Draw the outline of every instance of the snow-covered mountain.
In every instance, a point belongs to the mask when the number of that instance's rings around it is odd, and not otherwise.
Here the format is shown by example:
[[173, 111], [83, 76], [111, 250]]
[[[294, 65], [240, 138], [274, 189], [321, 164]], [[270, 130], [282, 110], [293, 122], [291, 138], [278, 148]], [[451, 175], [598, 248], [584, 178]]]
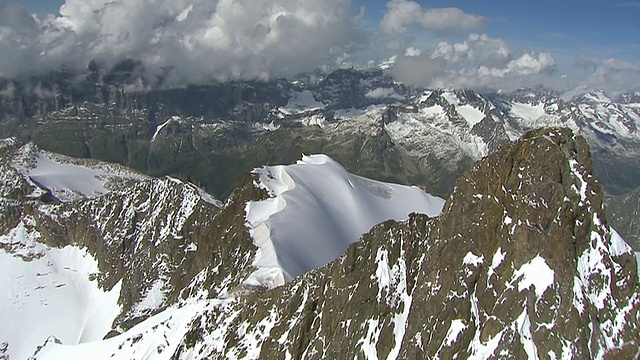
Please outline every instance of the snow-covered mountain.
[[[326, 153], [352, 172], [381, 180], [423, 185], [441, 196], [448, 196], [457, 177], [476, 161], [508, 140], [513, 140], [532, 129], [551, 126], [568, 127], [586, 138], [593, 149], [594, 172], [611, 194], [622, 194], [640, 186], [640, 136], [638, 132], [640, 104], [638, 94], [623, 94], [613, 100], [602, 92], [585, 93], [566, 100], [563, 95], [542, 89], [524, 89], [511, 93], [483, 93], [458, 89], [415, 89], [397, 82], [382, 69], [362, 70], [342, 69], [326, 74], [314, 73], [291, 79], [280, 79], [264, 82], [233, 82], [186, 88], [131, 91], [126, 75], [117, 82], [93, 68], [87, 81], [80, 81], [83, 75], [53, 74], [49, 78], [7, 81], [0, 97], [0, 135], [23, 137], [48, 150], [79, 157], [90, 157], [123, 164], [150, 175], [183, 174], [218, 197], [226, 198], [246, 171], [266, 163], [292, 163], [302, 153]], [[228, 171], [216, 171], [225, 165]], [[202, 163], [210, 165], [203, 170]]]
[[268, 191], [270, 198], [248, 203], [246, 210], [248, 228], [259, 251], [254, 266], [259, 268], [247, 280], [248, 284], [273, 288], [334, 260], [375, 225], [388, 220], [405, 220], [411, 212], [436, 216], [440, 214], [444, 200], [425, 193], [418, 188], [380, 182], [350, 174], [340, 165], [325, 155], [305, 156], [294, 165], [261, 168], [254, 171], [258, 178], [257, 186]]
[[[153, 179], [122, 169], [115, 174], [124, 181], [107, 192], [57, 201], [45, 183], [71, 191], [77, 186], [69, 178], [35, 182], [28, 178], [44, 163], [45, 169], [74, 164], [79, 175], [100, 168], [99, 179], [111, 165], [96, 162], [89, 167], [10, 139], [2, 143], [2, 264], [10, 297], [1, 307], [11, 316], [20, 316], [26, 327], [1, 333], [3, 355], [41, 359], [127, 358], [131, 359], [272, 358], [492, 358], [506, 356], [564, 358], [634, 358], [640, 348], [638, 275], [633, 251], [606, 222], [600, 186], [590, 172], [589, 148], [583, 139], [566, 130], [538, 130], [489, 154], [461, 177], [446, 204], [416, 188], [387, 184], [352, 175], [326, 155], [307, 156], [294, 165], [261, 167], [246, 176], [223, 207], [194, 186], [172, 178]], [[284, 281], [266, 282], [258, 274], [273, 265]], [[67, 313], [76, 300], [73, 315], [55, 320], [50, 310]], [[24, 310], [43, 317], [19, 315]], [[36, 190], [50, 195], [34, 197]]]
[[[10, 289], [8, 301], [0, 305], [0, 310], [14, 325], [0, 333], [4, 354], [14, 358], [26, 358], [46, 341], [70, 346], [100, 341], [107, 334], [116, 335], [132, 328], [149, 330], [146, 319], [158, 311], [179, 314], [193, 308], [189, 303], [207, 296], [229, 298], [236, 288], [262, 286], [271, 287], [283, 285], [284, 281], [332, 261], [376, 223], [391, 219], [404, 219], [412, 212], [438, 215], [444, 201], [426, 194], [420, 189], [374, 181], [350, 174], [330, 158], [319, 155], [306, 157], [295, 165], [256, 169], [248, 188], [238, 190], [240, 201], [231, 199], [222, 211], [218, 210], [221, 204], [197, 187], [173, 178], [156, 179], [141, 175], [117, 165], [71, 158], [43, 151], [31, 144], [22, 145], [14, 138], [2, 142], [2, 225], [0, 265], [3, 269], [3, 288]], [[242, 243], [226, 243], [233, 220], [242, 230]], [[83, 349], [72, 354], [55, 356], [83, 358]], [[218, 240], [211, 240], [211, 231], [226, 234]], [[271, 280], [274, 269], [280, 275]], [[265, 193], [252, 200], [250, 195]]]
[[529, 130], [549, 126], [567, 127], [586, 138], [591, 146], [594, 173], [609, 195], [623, 195], [640, 188], [640, 137], [638, 133], [640, 97], [632, 93], [613, 98], [602, 92], [580, 94], [571, 98], [545, 89], [524, 89], [511, 93], [486, 93], [457, 89], [416, 89], [398, 83], [382, 69], [363, 70], [343, 69], [326, 74], [318, 73], [302, 75], [295, 79], [280, 79], [264, 82], [232, 82], [182, 88], [132, 91], [126, 76], [116, 81], [94, 69], [87, 81], [81, 81], [84, 75], [63, 73], [40, 79], [6, 81], [0, 95], [0, 135], [20, 137], [45, 149], [73, 156], [119, 163], [155, 177], [169, 175], [194, 182], [218, 198], [227, 198], [246, 172], [264, 164], [293, 163], [304, 153], [324, 153], [338, 161], [350, 172], [373, 179], [426, 187], [430, 193], [445, 197], [451, 194], [456, 179], [475, 162], [508, 141], [516, 139]]
[[[511, 94], [483, 94], [467, 89], [410, 89], [381, 71], [344, 70], [265, 82], [236, 82], [186, 88], [131, 92], [126, 85], [97, 79], [78, 83], [63, 76], [54, 81], [10, 82], [11, 91], [0, 91], [0, 133], [33, 140], [38, 146], [10, 138], [0, 143], [0, 264], [9, 296], [0, 311], [21, 329], [0, 328], [0, 357], [73, 358], [354, 358], [634, 358], [639, 356], [637, 260], [606, 217], [616, 216], [623, 237], [635, 234], [633, 210], [640, 206], [631, 191], [640, 187], [640, 96], [628, 93], [614, 99], [599, 91], [570, 98], [542, 89], [524, 89]], [[601, 185], [612, 195], [605, 215]], [[535, 130], [549, 125], [569, 130]], [[445, 202], [423, 192], [450, 198]], [[206, 192], [228, 200], [222, 204]], [[135, 170], [96, 159], [125, 164]], [[391, 185], [389, 181], [418, 186]]]
[[0, 151], [2, 182], [0, 193], [0, 265], [3, 270], [2, 287], [8, 291], [0, 309], [10, 325], [0, 328], [0, 342], [4, 343], [2, 353], [13, 358], [26, 358], [51, 335], [67, 345], [99, 340], [110, 332], [146, 317], [166, 304], [176, 276], [174, 272], [196, 248], [186, 236], [196, 226], [206, 225], [210, 217], [202, 215], [197, 219], [193, 213], [215, 213], [220, 204], [200, 189], [171, 178], [153, 179], [116, 165], [71, 158], [39, 150], [31, 144], [23, 145], [15, 139], [2, 140]]

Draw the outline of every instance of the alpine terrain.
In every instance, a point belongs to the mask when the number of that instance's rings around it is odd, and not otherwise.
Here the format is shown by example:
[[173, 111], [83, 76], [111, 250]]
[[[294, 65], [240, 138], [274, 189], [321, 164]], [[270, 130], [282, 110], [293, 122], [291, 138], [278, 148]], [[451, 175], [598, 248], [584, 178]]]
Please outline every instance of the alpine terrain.
[[[588, 141], [593, 155], [593, 171], [611, 200], [610, 207], [640, 186], [640, 94], [628, 93], [612, 97], [600, 90], [571, 96], [540, 88], [505, 92], [480, 93], [469, 89], [421, 89], [399, 83], [384, 70], [376, 68], [365, 70], [341, 69], [328, 73], [305, 74], [291, 79], [223, 82], [208, 85], [164, 89], [145, 82], [143, 65], [134, 61], [124, 61], [110, 69], [91, 62], [85, 73], [60, 72], [38, 77], [26, 77], [0, 81], [0, 135], [34, 143], [43, 149], [71, 156], [118, 163], [154, 177], [170, 176], [193, 182], [218, 198], [226, 199], [246, 172], [265, 164], [288, 164], [297, 161], [301, 154], [326, 154], [355, 174], [379, 180], [424, 186], [433, 194], [448, 198], [457, 178], [474, 163], [507, 142], [515, 140], [528, 131], [544, 127], [568, 127]], [[627, 238], [633, 233], [617, 217], [610, 219]]]
[[640, 53], [639, 0], [581, 3], [548, 0], [490, 5], [478, 1], [354, 0], [7, 0], [0, 5], [0, 360], [202, 360], [421, 359], [640, 360]]
[[259, 167], [245, 175], [224, 205], [194, 185], [172, 177], [152, 178], [116, 165], [58, 155], [12, 138], [2, 141], [2, 203], [0, 264], [3, 268], [3, 288], [10, 290], [0, 309], [14, 326], [0, 330], [4, 358], [66, 359], [103, 358], [160, 359], [245, 358], [460, 358], [631, 359], [640, 356], [640, 298], [636, 257], [631, 248], [608, 223], [601, 186], [593, 175], [588, 142], [570, 130], [544, 129], [531, 131], [514, 142], [507, 142], [477, 162], [458, 179], [447, 202], [414, 188], [354, 176], [327, 155], [306, 155], [294, 165]]

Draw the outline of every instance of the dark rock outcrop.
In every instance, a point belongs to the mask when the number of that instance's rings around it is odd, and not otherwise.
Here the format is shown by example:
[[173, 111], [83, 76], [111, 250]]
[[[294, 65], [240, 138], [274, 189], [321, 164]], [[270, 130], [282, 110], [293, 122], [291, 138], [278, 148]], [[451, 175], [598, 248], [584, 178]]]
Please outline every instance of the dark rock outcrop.
[[416, 214], [403, 223], [390, 221], [377, 226], [336, 261], [274, 290], [251, 294], [205, 311], [193, 324], [193, 328], [174, 357], [189, 353], [215, 358], [229, 356], [275, 359], [286, 358], [527, 358], [636, 358], [640, 351], [639, 319], [640, 303], [635, 257], [628, 246], [612, 234], [602, 207], [602, 191], [590, 172], [589, 149], [585, 141], [566, 130], [545, 130], [533, 132], [480, 161], [459, 180], [442, 216], [435, 219]]

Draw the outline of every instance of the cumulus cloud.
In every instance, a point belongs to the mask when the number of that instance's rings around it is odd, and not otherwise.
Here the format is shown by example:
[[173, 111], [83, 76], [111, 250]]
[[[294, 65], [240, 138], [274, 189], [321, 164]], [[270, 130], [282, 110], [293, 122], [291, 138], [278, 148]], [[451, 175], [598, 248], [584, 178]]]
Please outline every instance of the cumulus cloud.
[[360, 34], [355, 27], [355, 20], [350, 18], [351, 0], [301, 0], [297, 1], [279, 0], [262, 1], [234, 0], [66, 0], [58, 15], [35, 18], [28, 16], [16, 4], [6, 3], [0, 10], [0, 76], [10, 77], [29, 72], [65, 68], [82, 69], [93, 59], [106, 66], [111, 66], [124, 59], [140, 60], [151, 76], [162, 76], [169, 84], [203, 83], [213, 80], [240, 79], [261, 79], [312, 70], [360, 40]]
[[541, 86], [556, 90], [570, 96], [593, 90], [603, 90], [612, 95], [622, 92], [640, 90], [640, 63], [614, 58], [579, 57], [577, 63], [569, 64], [569, 59], [564, 59], [565, 67], [549, 52], [515, 47], [502, 39], [490, 37], [484, 34], [471, 33], [464, 40], [457, 42], [440, 41], [430, 53], [426, 50], [412, 46], [399, 51], [386, 62], [391, 74], [398, 80], [413, 85], [429, 88], [469, 88], [479, 90], [496, 90], [511, 91], [521, 88]]
[[415, 56], [420, 56], [422, 53], [422, 51], [423, 50], [412, 47], [410, 47], [405, 49], [405, 53], [404, 55], [408, 57]]
[[556, 62], [551, 54], [543, 52], [535, 53], [528, 52], [521, 55], [521, 56], [510, 61], [503, 68], [490, 68], [486, 66], [480, 66], [477, 73], [481, 76], [490, 76], [502, 78], [508, 75], [526, 76], [538, 74], [551, 69], [555, 66]]
[[434, 57], [439, 57], [451, 62], [456, 63], [466, 61], [499, 62], [508, 58], [511, 54], [511, 50], [508, 44], [504, 41], [500, 39], [494, 39], [484, 34], [471, 33], [464, 42], [456, 43], [440, 42], [432, 55]]
[[555, 74], [556, 61], [550, 53], [527, 50], [516, 51], [504, 40], [491, 38], [483, 34], [470, 34], [465, 40], [457, 43], [440, 42], [430, 56], [420, 55], [426, 52], [412, 47], [406, 49], [403, 57], [397, 57], [391, 72], [399, 81], [407, 82], [414, 85], [432, 88], [451, 87], [462, 88], [511, 90], [527, 86], [538, 86], [542, 84], [553, 84], [554, 88], [564, 81]]
[[437, 32], [465, 31], [472, 30], [482, 27], [486, 23], [486, 19], [482, 16], [466, 13], [457, 8], [439, 8], [423, 9], [421, 5], [414, 1], [402, 0], [390, 0], [386, 6], [387, 10], [383, 18], [380, 23], [381, 28], [388, 35], [399, 34], [406, 32], [408, 27], [417, 24], [425, 29]]

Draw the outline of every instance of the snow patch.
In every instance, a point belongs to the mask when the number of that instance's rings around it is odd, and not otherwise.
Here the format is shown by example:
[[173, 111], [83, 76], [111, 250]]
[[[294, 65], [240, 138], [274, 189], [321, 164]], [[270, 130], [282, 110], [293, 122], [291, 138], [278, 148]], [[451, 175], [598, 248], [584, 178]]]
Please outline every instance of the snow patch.
[[449, 104], [454, 105], [456, 111], [468, 124], [470, 129], [485, 118], [485, 114], [483, 112], [468, 104], [462, 104], [461, 101], [457, 95], [451, 92], [444, 92], [442, 96]]
[[574, 185], [573, 186], [574, 191], [579, 195], [583, 203], [587, 201], [587, 193], [588, 183], [584, 179], [580, 171], [582, 166], [574, 159], [570, 159], [569, 162], [570, 168], [574, 176], [579, 182], [580, 187], [579, 188]]
[[470, 105], [456, 106], [456, 111], [465, 119], [471, 129], [475, 125], [480, 122], [485, 118], [485, 114], [477, 109]]
[[147, 290], [142, 299], [134, 308], [134, 312], [141, 315], [145, 312], [150, 310], [154, 310], [160, 308], [164, 302], [165, 298], [164, 287], [165, 289], [165, 282], [160, 279], [153, 283], [152, 287]]
[[489, 270], [488, 271], [487, 281], [489, 281], [497, 268], [500, 266], [506, 257], [506, 253], [502, 252], [501, 248], [498, 248], [494, 254], [492, 258], [492, 262]]
[[156, 141], [157, 138], [163, 129], [167, 126], [173, 122], [180, 121], [180, 117], [174, 116], [167, 120], [163, 123], [157, 126], [155, 131], [151, 139], [152, 143]]
[[377, 266], [375, 277], [378, 283], [378, 294], [377, 296], [378, 302], [382, 302], [382, 297], [383, 291], [387, 289], [391, 284], [391, 271], [389, 267], [388, 260], [388, 253], [385, 248], [380, 248], [377, 252], [375, 262], [376, 260]]
[[446, 336], [443, 343], [443, 346], [449, 347], [455, 343], [458, 338], [459, 334], [463, 332], [467, 327], [461, 319], [456, 319], [452, 321]]
[[147, 179], [147, 177], [118, 165], [89, 161], [93, 165], [79, 165], [74, 163], [84, 161], [40, 150], [34, 145], [28, 144], [22, 147], [12, 162], [12, 166], [38, 187], [48, 190], [58, 199], [65, 202], [73, 201], [83, 198], [92, 198], [101, 196], [109, 192], [113, 188], [113, 184], [126, 180], [139, 180]]
[[549, 287], [553, 285], [554, 281], [554, 272], [547, 264], [544, 258], [539, 255], [530, 261], [524, 264], [518, 269], [514, 271], [513, 277], [511, 283], [518, 281], [518, 291], [522, 291], [533, 286], [537, 297], [540, 298]]
[[625, 254], [629, 254], [633, 253], [633, 249], [625, 242], [615, 229], [611, 228], [610, 231], [611, 235], [610, 237], [611, 241], [611, 245], [609, 248], [611, 256], [617, 257]]
[[[59, 344], [48, 342], [34, 358], [38, 360], [57, 359], [76, 360], [93, 359], [97, 358], [104, 359], [164, 359], [171, 358], [191, 327], [193, 320], [208, 307], [217, 306], [224, 307], [230, 300], [217, 300], [213, 300], [190, 303], [182, 307], [171, 307], [147, 319], [120, 335], [104, 340], [84, 343], [75, 345]], [[235, 318], [230, 315], [230, 319]]]
[[514, 117], [524, 120], [527, 124], [534, 123], [546, 114], [545, 111], [544, 104], [540, 103], [534, 105], [523, 103], [515, 102], [511, 103], [510, 114]]
[[377, 351], [377, 343], [382, 330], [378, 319], [368, 319], [365, 324], [367, 329], [365, 337], [358, 340], [358, 344], [359, 344], [366, 360], [378, 360], [379, 358]]
[[37, 155], [36, 167], [27, 171], [29, 177], [41, 186], [52, 191], [55, 196], [65, 192], [76, 192], [81, 194], [86, 197], [94, 197], [102, 195], [108, 192], [104, 185], [104, 181], [98, 178], [107, 176], [105, 172], [71, 164], [63, 164], [56, 162], [41, 153]]
[[532, 360], [539, 359], [538, 352], [536, 345], [533, 339], [531, 328], [531, 322], [528, 314], [527, 313], [527, 307], [525, 306], [524, 310], [515, 322], [516, 330], [519, 334], [520, 341], [524, 349], [528, 359]]
[[477, 256], [471, 252], [468, 252], [465, 256], [463, 260], [463, 264], [466, 265], [472, 265], [477, 266], [481, 265], [484, 261], [484, 257], [482, 256]]

